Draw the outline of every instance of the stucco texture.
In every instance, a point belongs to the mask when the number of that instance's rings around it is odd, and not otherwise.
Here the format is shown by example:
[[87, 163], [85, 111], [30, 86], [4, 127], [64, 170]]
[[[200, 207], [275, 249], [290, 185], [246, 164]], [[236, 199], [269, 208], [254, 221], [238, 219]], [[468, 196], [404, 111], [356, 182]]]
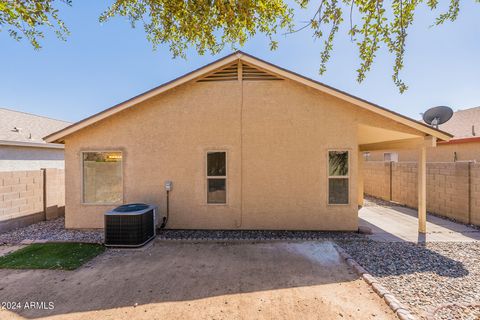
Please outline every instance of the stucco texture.
[[[103, 213], [115, 206], [82, 204], [82, 184], [81, 151], [123, 151], [123, 203], [143, 202], [157, 204], [164, 215], [166, 208], [166, 195], [163, 185], [166, 180], [173, 180], [173, 190], [170, 194], [170, 218], [167, 228], [219, 229], [357, 230], [357, 192], [359, 123], [408, 132], [413, 130], [339, 99], [290, 80], [275, 81], [237, 81], [191, 82], [166, 92], [65, 137], [66, 179], [66, 228], [103, 228]], [[327, 155], [329, 149], [350, 150], [350, 201], [348, 205], [327, 205]], [[227, 205], [206, 205], [206, 152], [211, 150], [227, 150]]]

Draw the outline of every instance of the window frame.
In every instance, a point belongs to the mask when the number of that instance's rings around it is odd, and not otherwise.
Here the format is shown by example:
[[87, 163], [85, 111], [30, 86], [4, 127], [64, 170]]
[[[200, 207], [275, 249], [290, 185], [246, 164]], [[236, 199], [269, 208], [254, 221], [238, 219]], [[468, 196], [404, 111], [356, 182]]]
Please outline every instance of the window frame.
[[[352, 153], [350, 149], [345, 149], [338, 148], [336, 149], [327, 149], [326, 155], [326, 159], [327, 189], [327, 194], [326, 192], [327, 204], [329, 206], [349, 206], [351, 203], [351, 179], [350, 175], [351, 167], [351, 155]], [[329, 152], [347, 152], [348, 156], [348, 174], [345, 176], [330, 176], [329, 159]], [[347, 203], [330, 203], [330, 179], [348, 179], [348, 199]]]
[[368, 151], [362, 153], [363, 161], [370, 161], [371, 153]]
[[[124, 195], [125, 191], [124, 184], [124, 167], [125, 151], [116, 149], [112, 150], [107, 150], [101, 149], [103, 150], [84, 150], [80, 151], [80, 156], [81, 178], [80, 200], [81, 205], [90, 206], [109, 206], [123, 204], [124, 202]], [[117, 202], [98, 202], [94, 203], [90, 202], [85, 202], [84, 191], [85, 184], [84, 181], [84, 153], [119, 153], [122, 155], [121, 172], [121, 184], [122, 190], [121, 199]]]
[[[219, 149], [217, 150], [213, 149], [209, 149], [204, 151], [205, 166], [204, 170], [205, 182], [205, 201], [206, 205], [211, 206], [224, 206], [228, 205], [229, 194], [228, 177], [228, 151], [224, 149]], [[208, 203], [208, 195], [209, 179], [225, 179], [225, 203]], [[225, 153], [225, 176], [208, 176], [208, 154], [213, 153], [217, 153], [221, 152]]]
[[[386, 162], [398, 162], [399, 158], [399, 153], [397, 152], [384, 152], [383, 155], [383, 161]], [[385, 157], [388, 153], [390, 160], [385, 160]], [[393, 159], [392, 161], [392, 155], [394, 155]]]

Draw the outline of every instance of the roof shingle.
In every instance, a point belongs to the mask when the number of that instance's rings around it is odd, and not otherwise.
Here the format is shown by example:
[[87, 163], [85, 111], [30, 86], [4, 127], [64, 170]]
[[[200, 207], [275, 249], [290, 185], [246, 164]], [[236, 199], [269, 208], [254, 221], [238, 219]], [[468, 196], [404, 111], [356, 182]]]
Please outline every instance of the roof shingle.
[[480, 107], [476, 107], [468, 109], [455, 111], [451, 119], [447, 122], [439, 126], [439, 129], [453, 134], [455, 139], [462, 138], [467, 138], [476, 136], [480, 136]]
[[0, 108], [0, 140], [19, 142], [46, 143], [42, 138], [47, 135], [62, 129], [71, 124], [65, 121], [57, 120], [41, 116], [25, 113], [4, 108]]

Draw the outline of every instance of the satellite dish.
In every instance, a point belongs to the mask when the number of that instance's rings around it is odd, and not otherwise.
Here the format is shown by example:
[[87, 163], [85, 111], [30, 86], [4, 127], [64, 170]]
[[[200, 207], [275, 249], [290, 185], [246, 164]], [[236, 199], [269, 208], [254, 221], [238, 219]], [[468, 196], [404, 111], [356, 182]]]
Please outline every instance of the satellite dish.
[[438, 129], [438, 125], [442, 124], [448, 121], [453, 115], [453, 110], [450, 108], [446, 106], [439, 106], [428, 109], [423, 115], [423, 120], [428, 124]]

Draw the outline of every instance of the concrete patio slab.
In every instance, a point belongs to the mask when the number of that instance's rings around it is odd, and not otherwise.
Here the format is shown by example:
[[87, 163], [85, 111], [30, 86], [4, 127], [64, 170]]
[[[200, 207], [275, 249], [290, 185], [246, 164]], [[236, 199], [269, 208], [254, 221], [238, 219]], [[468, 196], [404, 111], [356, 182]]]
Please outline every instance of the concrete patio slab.
[[368, 236], [371, 240], [393, 242], [398, 241], [421, 242], [461, 242], [476, 241], [480, 240], [480, 231], [463, 224], [453, 222], [449, 220], [430, 215], [427, 216], [427, 234], [422, 234], [418, 233], [418, 222], [416, 210], [399, 206], [374, 206], [363, 207], [359, 212], [359, 225], [363, 227], [367, 227], [372, 230], [372, 234]]

